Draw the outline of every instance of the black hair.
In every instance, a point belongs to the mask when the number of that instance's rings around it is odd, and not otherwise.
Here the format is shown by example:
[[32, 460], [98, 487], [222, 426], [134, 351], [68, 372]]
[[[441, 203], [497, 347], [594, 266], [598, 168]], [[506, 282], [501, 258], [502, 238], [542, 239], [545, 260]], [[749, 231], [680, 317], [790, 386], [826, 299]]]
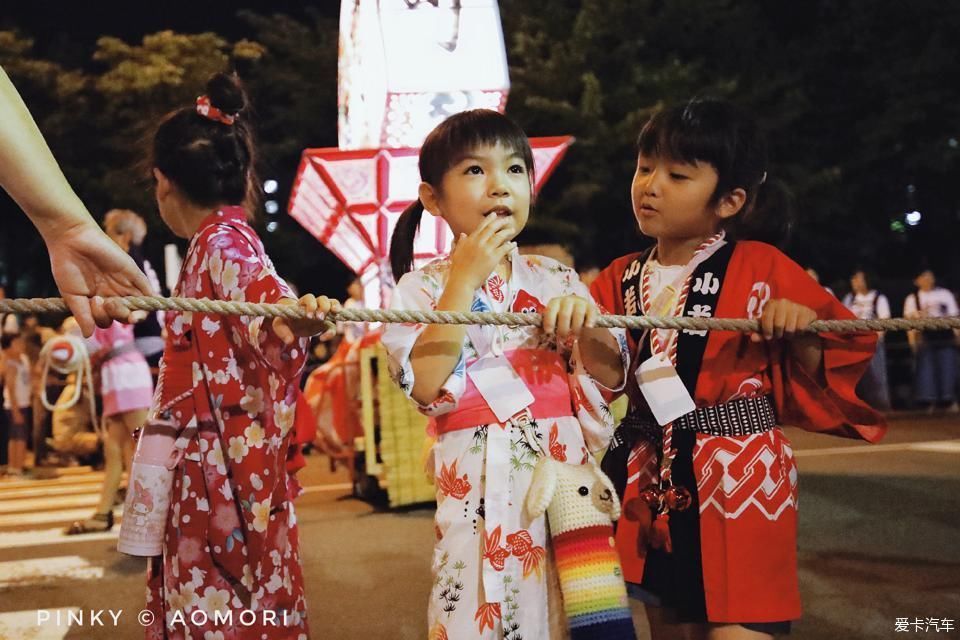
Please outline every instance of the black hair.
[[707, 163], [716, 170], [718, 177], [717, 186], [709, 201], [712, 206], [734, 189], [741, 188], [747, 193], [744, 205], [736, 215], [724, 221], [722, 226], [732, 238], [763, 240], [775, 244], [783, 243], [793, 229], [792, 196], [783, 183], [771, 177], [766, 139], [754, 118], [728, 101], [709, 98], [695, 98], [685, 103], [663, 109], [654, 114], [642, 128], [638, 141], [638, 153], [647, 156], [664, 157], [687, 163]]
[[253, 204], [256, 200], [255, 151], [254, 139], [249, 120], [248, 98], [236, 74], [219, 73], [212, 76], [206, 84], [206, 95], [212, 106], [234, 120], [231, 125], [200, 114], [195, 103], [172, 112], [163, 118], [153, 138], [152, 164], [177, 186], [190, 201], [201, 206]]
[[11, 345], [13, 341], [21, 337], [20, 333], [3, 333], [0, 337], [0, 349], [4, 350], [8, 349]]
[[868, 290], [870, 290], [872, 284], [873, 278], [872, 274], [863, 266], [858, 266], [854, 268], [850, 275], [851, 280], [857, 273], [862, 274], [865, 283]]
[[[508, 117], [496, 111], [485, 109], [476, 109], [458, 113], [446, 119], [430, 132], [421, 146], [418, 165], [421, 180], [439, 191], [445, 173], [475, 148], [500, 144], [517, 152], [522, 156], [532, 187], [534, 175], [533, 155], [527, 136], [519, 126]], [[412, 268], [414, 241], [424, 208], [422, 202], [418, 199], [406, 208], [398, 220], [391, 241], [390, 256], [392, 271], [396, 282]]]

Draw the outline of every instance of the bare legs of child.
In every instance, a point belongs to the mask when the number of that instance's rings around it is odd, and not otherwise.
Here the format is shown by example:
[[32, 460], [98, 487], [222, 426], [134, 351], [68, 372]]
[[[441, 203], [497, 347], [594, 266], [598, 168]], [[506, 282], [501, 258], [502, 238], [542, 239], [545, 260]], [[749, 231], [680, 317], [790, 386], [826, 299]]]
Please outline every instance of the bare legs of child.
[[139, 409], [124, 413], [106, 417], [105, 422], [104, 457], [105, 457], [104, 480], [99, 503], [93, 516], [89, 520], [75, 522], [66, 530], [67, 534], [78, 534], [107, 531], [113, 527], [113, 508], [117, 495], [123, 471], [131, 468], [134, 450], [133, 433], [143, 425], [147, 415], [147, 409]]
[[8, 445], [8, 468], [7, 473], [12, 478], [19, 478], [24, 475], [26, 455], [26, 438], [10, 438]]

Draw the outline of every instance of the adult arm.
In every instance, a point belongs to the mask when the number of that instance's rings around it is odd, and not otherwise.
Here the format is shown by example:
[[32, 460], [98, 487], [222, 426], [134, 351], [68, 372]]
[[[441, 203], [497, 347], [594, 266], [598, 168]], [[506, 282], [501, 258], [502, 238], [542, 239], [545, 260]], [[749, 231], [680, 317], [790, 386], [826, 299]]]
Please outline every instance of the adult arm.
[[121, 307], [105, 304], [94, 296], [131, 295], [151, 295], [149, 283], [132, 259], [102, 232], [66, 180], [37, 126], [5, 71], [0, 67], [0, 184], [27, 214], [42, 236], [48, 248], [53, 275], [60, 291], [86, 337], [93, 333], [94, 325], [108, 326], [113, 319], [126, 320], [130, 312]]

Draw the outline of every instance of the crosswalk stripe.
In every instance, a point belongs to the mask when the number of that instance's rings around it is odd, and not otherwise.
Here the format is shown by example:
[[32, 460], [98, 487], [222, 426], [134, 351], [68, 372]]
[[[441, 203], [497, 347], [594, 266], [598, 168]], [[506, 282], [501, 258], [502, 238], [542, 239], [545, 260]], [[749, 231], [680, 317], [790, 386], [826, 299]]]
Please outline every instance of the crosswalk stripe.
[[89, 472], [82, 475], [75, 475], [46, 479], [21, 479], [13, 480], [6, 478], [0, 481], [0, 494], [2, 494], [7, 490], [25, 489], [34, 488], [40, 488], [52, 490], [59, 486], [71, 486], [81, 484], [88, 484], [97, 485], [103, 482], [104, 472]]
[[[64, 535], [62, 527], [10, 532], [0, 532], [0, 550], [5, 549], [52, 545], [102, 540], [117, 539], [119, 527], [115, 526], [110, 532], [85, 534], [81, 537]], [[37, 517], [41, 515], [55, 517], [57, 521], [69, 522], [89, 517], [90, 510], [72, 510], [60, 512], [52, 512], [40, 514], [29, 514], [0, 516], [0, 527], [12, 524], [44, 524], [43, 520]], [[348, 490], [352, 487], [348, 482], [328, 485], [316, 485], [304, 487], [304, 494]], [[116, 520], [119, 521], [122, 509], [118, 506], [114, 511]]]
[[[70, 631], [69, 619], [71, 614], [76, 616], [80, 610], [79, 607], [62, 608], [45, 610], [50, 614], [50, 619], [38, 626], [38, 610], [19, 611], [0, 613], [0, 639], [35, 640], [62, 640]], [[60, 624], [55, 623], [60, 620]]]
[[[111, 531], [85, 534], [81, 536], [70, 536], [63, 533], [63, 528], [59, 527], [10, 532], [0, 532], [0, 550], [6, 549], [42, 546], [51, 546], [92, 541], [113, 540], [118, 538], [120, 528], [116, 525]], [[304, 487], [304, 493], [318, 493], [332, 491], [350, 490], [351, 486], [348, 482], [328, 485], [315, 485]], [[89, 512], [84, 512], [77, 515], [75, 511], [71, 511], [68, 517], [64, 521], [78, 520], [89, 516]], [[121, 512], [118, 507], [115, 511], [115, 516], [119, 516]], [[0, 518], [0, 525], [4, 522]]]
[[55, 487], [44, 487], [7, 490], [0, 489], [0, 505], [9, 500], [46, 497], [54, 495], [61, 496], [87, 494], [96, 494], [100, 491], [101, 482], [89, 483], [57, 486]]
[[[7, 492], [0, 492], [0, 527], [4, 521], [3, 516], [21, 513], [28, 514], [91, 506], [95, 506], [99, 500], [99, 486], [94, 486], [88, 489], [74, 487], [62, 490], [58, 489], [53, 496], [48, 492], [38, 495], [33, 494], [36, 490], [25, 490], [32, 493], [25, 496], [19, 493]], [[307, 494], [312, 493], [349, 490], [352, 486], [348, 483], [339, 483], [326, 485], [312, 485], [304, 487], [303, 493]]]
[[110, 531], [93, 533], [86, 533], [80, 536], [72, 535], [65, 535], [63, 527], [11, 532], [0, 532], [0, 550], [7, 549], [15, 549], [40, 546], [50, 546], [62, 544], [75, 544], [84, 542], [117, 539], [119, 535], [119, 527], [115, 526]]
[[[88, 518], [92, 515], [94, 509], [88, 508], [32, 513], [21, 513], [0, 515], [0, 528], [9, 527], [63, 523], [67, 523]], [[115, 519], [122, 511], [121, 507], [114, 508]]]
[[[50, 479], [6, 481], [0, 483], [0, 550], [35, 547], [53, 546], [90, 541], [116, 540], [120, 527], [115, 525], [111, 531], [87, 534], [80, 536], [68, 536], [63, 533], [64, 526], [72, 522], [89, 518], [98, 502], [103, 476], [102, 472], [89, 471], [84, 474], [75, 474]], [[348, 491], [352, 488], [348, 482], [334, 484], [310, 485], [303, 487], [305, 494], [341, 491]], [[123, 508], [117, 505], [114, 509], [115, 522], [120, 522]], [[11, 532], [3, 529], [17, 529]]]
[[34, 513], [82, 507], [93, 507], [99, 502], [99, 492], [67, 496], [52, 496], [40, 498], [34, 498], [11, 500], [0, 500], [0, 515], [22, 513]]
[[70, 579], [87, 580], [102, 579], [104, 574], [104, 568], [91, 565], [87, 560], [75, 555], [59, 556], [0, 562], [0, 589], [16, 586], [33, 585], [40, 583]]
[[950, 441], [943, 441], [929, 442], [916, 444], [913, 448], [915, 450], [927, 452], [944, 453], [960, 453], [960, 440], [954, 440]]

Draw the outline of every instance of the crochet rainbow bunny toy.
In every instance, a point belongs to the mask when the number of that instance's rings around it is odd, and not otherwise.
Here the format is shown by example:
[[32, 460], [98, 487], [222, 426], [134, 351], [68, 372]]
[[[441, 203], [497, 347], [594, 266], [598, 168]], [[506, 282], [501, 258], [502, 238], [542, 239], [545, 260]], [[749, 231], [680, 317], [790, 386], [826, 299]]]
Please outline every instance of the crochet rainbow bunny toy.
[[614, 532], [612, 522], [620, 516], [619, 500], [611, 482], [595, 464], [574, 465], [562, 463], [545, 456], [538, 462], [526, 500], [526, 508], [532, 518], [547, 512], [554, 548], [554, 556], [572, 640], [635, 640], [635, 633], [618, 555], [614, 545]]

